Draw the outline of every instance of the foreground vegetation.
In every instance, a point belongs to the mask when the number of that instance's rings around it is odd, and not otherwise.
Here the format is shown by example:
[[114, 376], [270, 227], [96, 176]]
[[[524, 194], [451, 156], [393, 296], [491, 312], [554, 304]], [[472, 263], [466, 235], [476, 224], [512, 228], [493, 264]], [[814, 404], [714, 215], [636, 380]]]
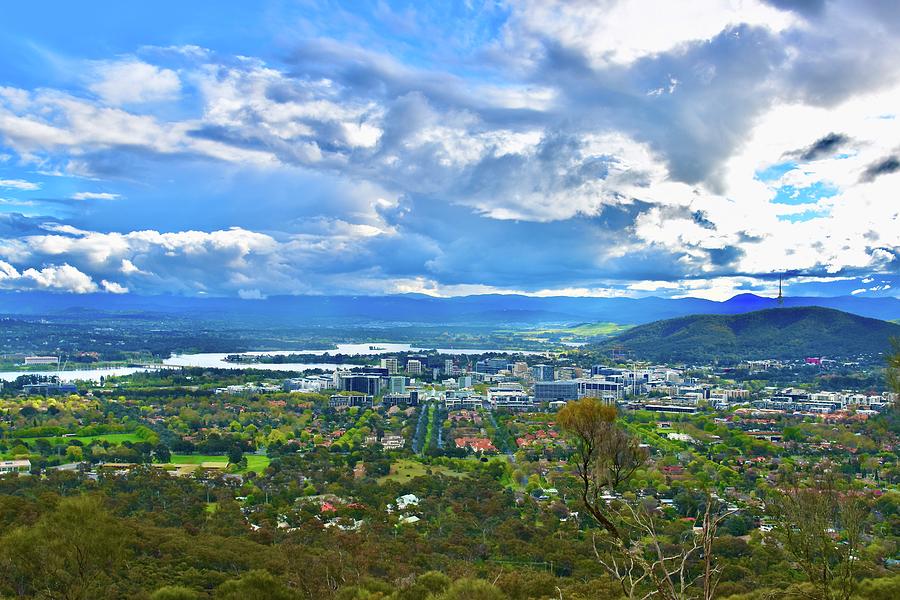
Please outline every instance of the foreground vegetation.
[[[870, 418], [832, 419], [713, 411], [663, 418], [646, 411], [617, 411], [590, 398], [569, 404], [559, 412], [447, 411], [442, 405], [330, 408], [328, 394], [275, 392], [236, 394], [215, 393], [221, 386], [258, 381], [272, 373], [192, 369], [110, 380], [70, 396], [29, 397], [10, 389], [0, 396], [0, 450], [5, 458], [29, 459], [32, 474], [0, 476], [0, 597], [88, 599], [277, 598], [355, 600], [496, 600], [617, 598], [886, 600], [900, 595], [900, 467], [897, 460], [900, 414], [896, 409]], [[454, 439], [485, 435], [494, 449], [476, 452], [454, 445]], [[380, 442], [390, 435], [406, 440], [402, 448], [387, 451]]]

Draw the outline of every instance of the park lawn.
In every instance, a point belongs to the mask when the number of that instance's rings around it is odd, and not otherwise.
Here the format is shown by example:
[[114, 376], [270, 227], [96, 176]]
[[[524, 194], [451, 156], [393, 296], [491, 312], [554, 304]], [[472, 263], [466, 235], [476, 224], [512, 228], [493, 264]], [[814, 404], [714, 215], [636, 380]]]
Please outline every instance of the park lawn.
[[[228, 458], [224, 455], [181, 454], [172, 454], [170, 461], [172, 465], [200, 465], [213, 463], [225, 467], [228, 463]], [[270, 463], [270, 458], [264, 455], [248, 454], [243, 455], [247, 461], [247, 467], [239, 472], [244, 473], [251, 471], [262, 473]]]
[[111, 444], [120, 444], [124, 442], [130, 442], [135, 443], [145, 441], [135, 433], [114, 433], [112, 434], [104, 434], [92, 436], [75, 436], [67, 437], [59, 436], [38, 438], [10, 438], [9, 441], [14, 443], [16, 439], [21, 439], [30, 443], [40, 439], [46, 440], [53, 445], [66, 445], [70, 444], [72, 440], [77, 440], [83, 444], [88, 445], [93, 441], [105, 441]]
[[243, 470], [241, 472], [253, 471], [257, 473], [262, 473], [269, 465], [271, 461], [269, 457], [264, 455], [246, 454], [244, 456], [247, 462], [247, 467]]
[[417, 461], [406, 459], [401, 459], [391, 465], [390, 474], [389, 474], [378, 479], [379, 484], [389, 481], [405, 482], [417, 477], [426, 475], [426, 470], [430, 468], [433, 473], [440, 474], [452, 477], [463, 477], [467, 474], [456, 471], [444, 466], [438, 465], [426, 465]]
[[[138, 443], [136, 442], [146, 441], [134, 433], [116, 433], [114, 434], [105, 434], [93, 436], [77, 436], [73, 439], [77, 439], [86, 445], [88, 445], [93, 441], [106, 441], [112, 444], [120, 444], [124, 442]], [[63, 440], [70, 438], [59, 438]]]
[[224, 455], [213, 455], [191, 454], [176, 454], [172, 453], [170, 462], [173, 464], [194, 464], [199, 465], [205, 463], [220, 463], [224, 465], [228, 463], [228, 458]]

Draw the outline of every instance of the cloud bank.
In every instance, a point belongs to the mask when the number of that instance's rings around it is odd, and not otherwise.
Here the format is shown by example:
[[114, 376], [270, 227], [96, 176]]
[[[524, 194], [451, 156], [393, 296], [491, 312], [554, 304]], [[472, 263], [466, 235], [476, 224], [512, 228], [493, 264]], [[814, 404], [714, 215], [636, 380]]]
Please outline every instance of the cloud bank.
[[791, 273], [798, 292], [894, 295], [900, 255], [900, 219], [897, 202], [900, 87], [900, 12], [886, 3], [757, 1], [678, 4], [663, 1], [533, 2], [524, 0], [450, 8], [360, 3], [353, 11], [315, 4], [259, 22], [272, 34], [250, 50], [232, 47], [225, 30], [215, 43], [180, 46], [175, 41], [118, 49], [109, 57], [65, 56], [85, 78], [75, 81], [47, 70], [42, 81], [9, 82], [0, 89], [0, 210], [5, 210], [0, 248], [4, 286], [80, 292], [211, 294], [256, 298], [274, 294], [419, 292], [443, 295], [492, 291], [582, 295], [689, 294], [720, 298], [743, 291], [771, 292], [778, 273]]

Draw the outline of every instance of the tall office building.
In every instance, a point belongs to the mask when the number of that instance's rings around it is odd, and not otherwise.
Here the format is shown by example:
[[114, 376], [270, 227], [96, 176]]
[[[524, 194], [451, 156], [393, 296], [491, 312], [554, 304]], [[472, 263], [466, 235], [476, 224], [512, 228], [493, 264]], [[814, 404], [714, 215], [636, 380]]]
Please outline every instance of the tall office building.
[[489, 358], [477, 361], [475, 368], [476, 373], [492, 374], [496, 374], [509, 368], [508, 360], [504, 358]]
[[608, 376], [622, 375], [626, 370], [615, 368], [610, 367], [603, 365], [593, 365], [590, 372], [591, 377], [599, 376], [610, 377]]
[[554, 366], [540, 364], [532, 367], [532, 374], [536, 382], [537, 381], [554, 381]]
[[380, 361], [380, 366], [387, 369], [390, 374], [395, 374], [399, 372], [399, 366], [397, 358], [382, 358]]
[[340, 377], [340, 389], [344, 391], [358, 392], [364, 394], [376, 396], [380, 393], [382, 384], [382, 379], [379, 375], [348, 373], [343, 373]]
[[565, 366], [557, 368], [557, 373], [556, 380], [570, 380], [580, 378], [583, 376], [583, 371], [580, 367]]
[[406, 364], [406, 370], [408, 374], [415, 375], [420, 375], [422, 372], [422, 361], [415, 359], [409, 359]]
[[405, 386], [406, 378], [403, 376], [391, 376], [389, 380], [389, 392], [394, 393], [401, 394], [405, 392]]

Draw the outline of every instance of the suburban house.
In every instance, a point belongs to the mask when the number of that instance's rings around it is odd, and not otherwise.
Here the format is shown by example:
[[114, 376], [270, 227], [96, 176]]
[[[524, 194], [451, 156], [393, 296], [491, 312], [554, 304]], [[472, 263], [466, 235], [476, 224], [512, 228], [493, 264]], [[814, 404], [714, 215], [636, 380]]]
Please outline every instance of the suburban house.
[[31, 462], [27, 459], [22, 460], [6, 460], [0, 461], [0, 475], [11, 473], [25, 474], [29, 474], [31, 469]]

